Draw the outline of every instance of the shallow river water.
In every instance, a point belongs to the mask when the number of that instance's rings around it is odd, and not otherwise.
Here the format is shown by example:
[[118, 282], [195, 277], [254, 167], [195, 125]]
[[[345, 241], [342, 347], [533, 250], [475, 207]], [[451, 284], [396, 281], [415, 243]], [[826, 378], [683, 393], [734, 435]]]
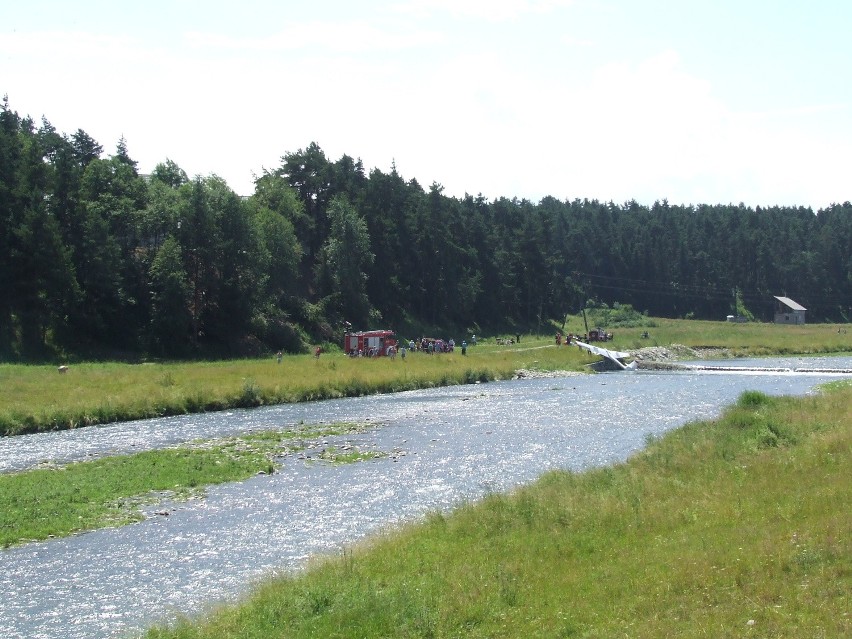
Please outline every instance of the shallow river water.
[[[0, 637], [89, 638], [137, 636], [146, 626], [182, 615], [198, 615], [217, 602], [236, 599], [254, 581], [274, 573], [299, 569], [312, 554], [333, 553], [383, 527], [416, 518], [433, 509], [445, 510], [495, 491], [506, 491], [555, 468], [581, 469], [621, 461], [644, 445], [646, 439], [691, 421], [715, 416], [745, 389], [775, 394], [802, 394], [841, 375], [773, 371], [635, 372], [520, 380], [416, 391], [396, 394], [134, 422], [0, 440], [0, 472], [29, 468], [48, 460], [63, 462], [166, 446], [186, 441], [315, 423], [370, 420], [375, 426], [360, 434], [327, 439], [327, 446], [348, 442], [362, 450], [390, 453], [386, 458], [338, 466], [290, 456], [275, 474], [211, 488], [204, 499], [171, 506], [169, 516], [154, 515], [140, 523], [0, 551]], [[754, 361], [752, 366], [817, 368], [852, 369], [852, 357]]]

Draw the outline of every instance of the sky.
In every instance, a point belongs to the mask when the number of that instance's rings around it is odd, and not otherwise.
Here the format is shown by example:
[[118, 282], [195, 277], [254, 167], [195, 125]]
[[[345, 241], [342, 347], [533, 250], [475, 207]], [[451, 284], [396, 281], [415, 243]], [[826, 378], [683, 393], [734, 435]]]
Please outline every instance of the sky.
[[142, 174], [169, 158], [192, 176], [219, 175], [240, 195], [251, 195], [254, 177], [282, 166], [282, 157], [317, 142], [331, 162], [346, 154], [388, 174], [394, 165], [404, 179], [443, 186], [445, 195], [569, 200], [589, 198], [619, 203], [732, 204], [824, 207], [852, 199], [852, 1], [839, 0], [313, 0], [309, 2], [156, 0], [134, 3], [111, 0], [5, 2], [0, 9], [0, 95], [7, 95], [10, 109], [69, 134], [82, 129], [113, 155], [121, 137]]

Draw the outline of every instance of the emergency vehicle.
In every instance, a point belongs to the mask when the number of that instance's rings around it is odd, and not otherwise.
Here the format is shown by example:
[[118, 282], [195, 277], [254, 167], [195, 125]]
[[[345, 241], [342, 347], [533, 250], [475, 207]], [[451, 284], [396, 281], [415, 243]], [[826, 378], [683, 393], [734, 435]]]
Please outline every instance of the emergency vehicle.
[[390, 349], [398, 350], [398, 343], [396, 335], [392, 330], [373, 330], [372, 331], [352, 332], [346, 332], [344, 335], [344, 351], [351, 356], [386, 356], [391, 353]]

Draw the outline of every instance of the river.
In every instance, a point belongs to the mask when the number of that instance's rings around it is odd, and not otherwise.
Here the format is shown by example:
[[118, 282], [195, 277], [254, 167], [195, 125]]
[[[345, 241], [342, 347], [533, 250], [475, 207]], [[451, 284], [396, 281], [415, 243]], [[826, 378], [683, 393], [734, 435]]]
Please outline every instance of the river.
[[[714, 417], [746, 389], [777, 395], [801, 395], [812, 391], [816, 385], [850, 375], [745, 370], [741, 371], [631, 372], [529, 379], [415, 391], [396, 394], [150, 420], [0, 439], [0, 472], [31, 468], [47, 460], [62, 463], [108, 454], [121, 454], [194, 440], [307, 424], [352, 421], [373, 423], [365, 432], [316, 442], [318, 446], [350, 444], [362, 450], [389, 453], [384, 457], [342, 466], [289, 456], [275, 474], [210, 488], [204, 499], [158, 507], [169, 516], [153, 514], [141, 523], [0, 550], [0, 637], [59, 638], [135, 637], [151, 624], [202, 612], [218, 602], [234, 600], [255, 581], [275, 573], [300, 569], [311, 555], [337, 552], [371, 533], [437, 509], [447, 511], [461, 503], [526, 483], [554, 468], [578, 470], [621, 461], [643, 446], [647, 439], [693, 420]], [[852, 357], [737, 361], [739, 367], [794, 368], [835, 369], [852, 369]]]

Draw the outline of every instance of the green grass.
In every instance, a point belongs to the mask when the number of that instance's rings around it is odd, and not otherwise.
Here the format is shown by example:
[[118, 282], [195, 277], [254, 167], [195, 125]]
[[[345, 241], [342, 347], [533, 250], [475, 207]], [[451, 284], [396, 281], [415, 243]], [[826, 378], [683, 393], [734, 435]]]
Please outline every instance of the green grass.
[[[157, 503], [165, 498], [182, 499], [199, 495], [205, 486], [246, 479], [260, 472], [274, 473], [277, 458], [301, 449], [303, 439], [344, 434], [361, 430], [358, 424], [340, 423], [320, 426], [305, 426], [283, 431], [271, 431], [208, 441], [199, 441], [173, 448], [75, 463], [60, 467], [39, 469], [0, 475], [0, 547], [6, 547], [26, 541], [47, 539], [108, 526], [117, 526], [141, 520], [140, 505], [147, 503]], [[324, 462], [349, 463], [376, 456], [355, 450], [346, 451], [330, 448], [317, 457]]]
[[[482, 338], [476, 347], [469, 347], [465, 357], [459, 352], [431, 356], [413, 352], [404, 360], [350, 358], [341, 353], [324, 353], [318, 361], [309, 355], [286, 356], [279, 365], [274, 359], [207, 362], [126, 364], [118, 363], [76, 363], [62, 376], [52, 366], [0, 365], [0, 435], [11, 435], [152, 417], [409, 390], [427, 387], [506, 379], [519, 369], [580, 370], [594, 358], [573, 348], [554, 348], [553, 331], [546, 335], [523, 335], [520, 345], [498, 346], [492, 336]], [[852, 336], [840, 325], [785, 326], [772, 324], [749, 324], [649, 318], [647, 326], [613, 329], [615, 340], [607, 346], [620, 351], [648, 346], [676, 344], [730, 348], [736, 355], [761, 355], [799, 353], [835, 353], [852, 351]], [[570, 317], [564, 332], [585, 333], [582, 317]], [[650, 338], [640, 337], [645, 330]]]
[[581, 473], [555, 472], [509, 495], [495, 495], [446, 515], [432, 513], [425, 520], [346, 550], [342, 556], [320, 560], [299, 576], [270, 579], [237, 605], [219, 607], [204, 618], [149, 630], [147, 639], [290, 637], [650, 637], [843, 637], [852, 635], [852, 519], [849, 514], [852, 492], [848, 471], [852, 462], [852, 385], [845, 383], [818, 397], [776, 398], [748, 392], [718, 420], [691, 424], [650, 442], [647, 448], [623, 464]]
[[[425, 521], [346, 550], [340, 559], [320, 562], [301, 577], [263, 584], [242, 606], [222, 608], [208, 619], [150, 631], [149, 637], [530, 637], [695, 636], [830, 637], [850, 635], [850, 519], [841, 505], [852, 503], [848, 478], [852, 389], [842, 386], [819, 398], [775, 399], [749, 392], [717, 422], [690, 425], [663, 438], [625, 464], [582, 474], [554, 473], [511, 495], [496, 495], [447, 515], [432, 513]], [[52, 367], [0, 365], [0, 433], [13, 434], [146, 417], [366, 394], [507, 378], [519, 369], [579, 370], [594, 358], [574, 348], [555, 348], [550, 335], [527, 336], [514, 346], [497, 346], [491, 337], [468, 349], [468, 356], [410, 354], [407, 359], [351, 359], [340, 354], [261, 360], [130, 365], [113, 363], [75, 364], [62, 376]], [[196, 495], [205, 485], [242, 479], [272, 469], [270, 457], [298, 445], [277, 432], [184, 447], [0, 476], [0, 547], [138, 520], [140, 502]], [[611, 347], [620, 350], [668, 344], [726, 348], [739, 355], [850, 352], [852, 343], [842, 327], [825, 325], [787, 326], [651, 319], [644, 327], [616, 329]], [[362, 452], [328, 448], [318, 459], [333, 463], [360, 461]], [[570, 318], [565, 331], [584, 333], [582, 318]]]
[[488, 344], [469, 348], [467, 357], [459, 352], [432, 356], [413, 352], [405, 360], [382, 358], [350, 358], [342, 354], [324, 354], [318, 361], [311, 356], [286, 356], [279, 365], [274, 359], [208, 362], [132, 364], [110, 363], [75, 364], [64, 374], [49, 366], [0, 365], [0, 434], [11, 435], [54, 429], [64, 429], [117, 421], [254, 406], [363, 395], [508, 378], [519, 368], [579, 370], [591, 359], [575, 350], [549, 348], [551, 339], [527, 337], [523, 344], [507, 347]]
[[[640, 326], [633, 328], [614, 328], [609, 330], [615, 334], [614, 349], [626, 350], [650, 346], [667, 346], [673, 344], [681, 344], [692, 347], [729, 348], [736, 356], [768, 356], [772, 355], [845, 353], [852, 352], [852, 332], [849, 325], [828, 324], [782, 325], [771, 323], [738, 323], [652, 318], [648, 321], [652, 326]], [[583, 334], [585, 331], [582, 318], [572, 317], [566, 326], [566, 331]], [[642, 333], [648, 331], [648, 339], [641, 338]]]

